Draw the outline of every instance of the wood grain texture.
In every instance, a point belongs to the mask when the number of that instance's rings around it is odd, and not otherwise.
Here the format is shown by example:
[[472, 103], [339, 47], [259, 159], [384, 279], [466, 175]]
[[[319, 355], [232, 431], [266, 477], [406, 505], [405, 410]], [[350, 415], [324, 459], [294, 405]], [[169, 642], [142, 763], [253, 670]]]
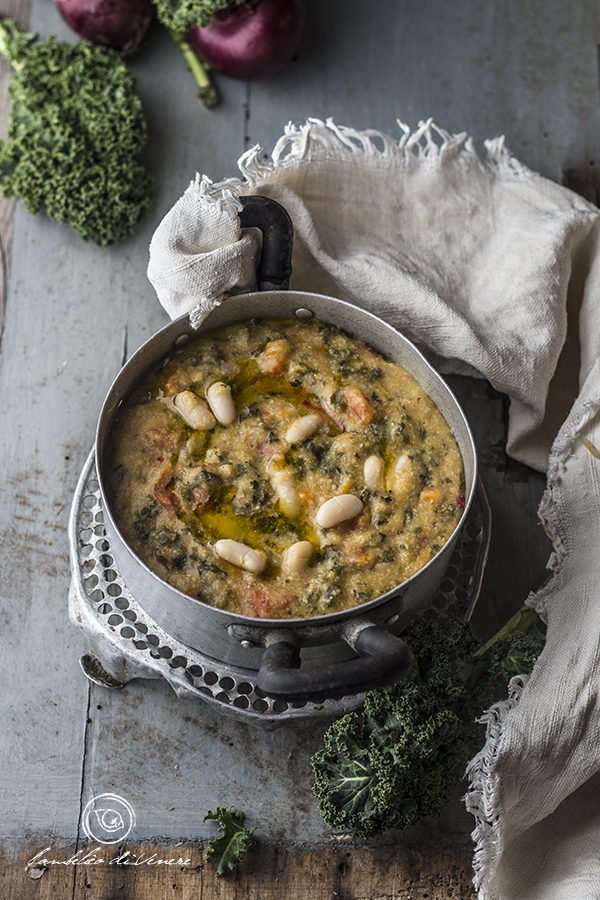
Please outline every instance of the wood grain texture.
[[76, 846], [58, 852], [31, 845], [20, 852], [16, 862], [0, 856], [0, 889], [3, 900], [48, 900], [85, 897], [95, 900], [154, 900], [170, 897], [186, 900], [277, 900], [283, 897], [316, 900], [434, 900], [472, 900], [475, 896], [469, 859], [446, 855], [439, 851], [390, 852], [356, 847], [334, 847], [319, 851], [302, 850], [295, 852], [272, 845], [252, 849], [232, 873], [218, 877], [202, 846], [140, 844], [115, 848], [90, 845], [77, 852]]

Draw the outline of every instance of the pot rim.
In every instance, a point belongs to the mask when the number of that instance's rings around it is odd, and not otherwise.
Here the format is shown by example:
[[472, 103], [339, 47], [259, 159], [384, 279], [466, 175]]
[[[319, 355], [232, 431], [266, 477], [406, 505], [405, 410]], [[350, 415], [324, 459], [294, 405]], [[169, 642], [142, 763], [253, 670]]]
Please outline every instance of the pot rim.
[[[176, 596], [182, 603], [200, 605], [210, 615], [214, 614], [226, 628], [232, 625], [239, 625], [249, 631], [259, 629], [299, 630], [336, 625], [350, 618], [361, 616], [368, 617], [368, 613], [403, 593], [432, 566], [456, 539], [464, 525], [475, 495], [479, 476], [477, 454], [472, 432], [463, 410], [453, 392], [418, 347], [390, 323], [373, 313], [348, 301], [322, 294], [303, 291], [287, 290], [283, 291], [257, 291], [228, 297], [212, 311], [197, 328], [191, 326], [188, 312], [169, 322], [148, 338], [130, 357], [114, 379], [105, 397], [97, 422], [94, 446], [96, 469], [104, 513], [132, 558], [157, 584]], [[141, 378], [162, 358], [169, 355], [169, 350], [155, 354], [138, 376], [131, 378], [122, 397], [109, 405], [114, 393], [142, 355], [168, 333], [181, 331], [192, 339], [219, 325], [210, 325], [211, 316], [225, 307], [229, 300], [252, 302], [278, 296], [290, 300], [298, 298], [294, 304], [297, 309], [307, 308], [314, 302], [328, 301], [374, 321], [379, 329], [383, 326], [391, 331], [410, 348], [450, 400], [463, 425], [471, 455], [472, 478], [465, 495], [465, 502], [460, 519], [447, 541], [427, 563], [411, 576], [381, 595], [361, 605], [330, 613], [297, 618], [262, 618], [244, 615], [215, 607], [179, 590], [157, 575], [135, 552], [123, 535], [114, 518], [104, 484], [102, 444], [104, 422], [108, 417], [108, 426], [104, 429], [108, 435], [115, 414]], [[277, 313], [250, 315], [236, 319], [228, 324], [240, 323], [255, 318], [277, 317]], [[170, 346], [175, 350], [180, 348], [174, 346], [177, 336]], [[282, 313], [280, 317], [285, 318], [291, 314]], [[320, 318], [317, 310], [314, 317]]]

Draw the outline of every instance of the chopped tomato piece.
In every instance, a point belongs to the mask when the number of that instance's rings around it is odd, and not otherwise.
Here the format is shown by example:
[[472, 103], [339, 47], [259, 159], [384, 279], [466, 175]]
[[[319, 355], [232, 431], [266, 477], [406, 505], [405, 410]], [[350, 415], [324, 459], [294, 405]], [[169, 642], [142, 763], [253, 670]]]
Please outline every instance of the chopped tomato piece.
[[368, 400], [358, 388], [347, 388], [344, 392], [344, 397], [349, 410], [362, 424], [369, 424], [373, 422], [376, 416], [376, 411]]
[[177, 495], [173, 489], [175, 484], [174, 472], [171, 464], [166, 464], [161, 470], [153, 488], [153, 492], [156, 499], [167, 511], [172, 514], [176, 513], [178, 502]]
[[144, 433], [143, 438], [144, 442], [149, 446], [153, 446], [160, 450], [174, 450], [180, 443], [180, 439], [177, 433], [166, 427], [160, 427], [151, 429]]
[[256, 617], [263, 618], [279, 618], [289, 604], [289, 598], [286, 593], [272, 585], [266, 584], [262, 584], [254, 587], [245, 586], [245, 595], [251, 604], [253, 613]]

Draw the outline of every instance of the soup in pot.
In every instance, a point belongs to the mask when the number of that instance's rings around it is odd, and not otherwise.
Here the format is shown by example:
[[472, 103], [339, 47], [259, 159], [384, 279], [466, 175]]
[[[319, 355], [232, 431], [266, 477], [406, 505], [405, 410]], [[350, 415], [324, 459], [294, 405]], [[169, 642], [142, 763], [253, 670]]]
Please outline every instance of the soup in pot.
[[139, 558], [167, 583], [200, 601], [241, 615], [265, 618], [304, 618], [356, 607], [384, 594], [417, 572], [438, 552], [455, 530], [464, 508], [464, 471], [459, 447], [443, 415], [409, 372], [333, 325], [314, 319], [272, 318], [239, 323], [201, 334], [173, 353], [151, 372], [119, 410], [108, 439], [109, 502], [119, 529]]

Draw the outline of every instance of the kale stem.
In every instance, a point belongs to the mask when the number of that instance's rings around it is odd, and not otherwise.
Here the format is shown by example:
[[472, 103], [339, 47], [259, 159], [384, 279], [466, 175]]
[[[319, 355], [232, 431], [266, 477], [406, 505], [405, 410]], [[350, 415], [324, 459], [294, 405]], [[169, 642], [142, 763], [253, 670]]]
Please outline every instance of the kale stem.
[[208, 108], [215, 108], [220, 102], [220, 98], [218, 93], [211, 81], [206, 69], [198, 57], [185, 35], [167, 26], [169, 32], [181, 51], [194, 77], [199, 88], [199, 96]]
[[527, 632], [538, 620], [538, 614], [533, 608], [523, 605], [517, 612], [489, 641], [476, 651], [473, 657], [478, 657], [482, 656], [498, 641], [505, 637], [517, 632]]

